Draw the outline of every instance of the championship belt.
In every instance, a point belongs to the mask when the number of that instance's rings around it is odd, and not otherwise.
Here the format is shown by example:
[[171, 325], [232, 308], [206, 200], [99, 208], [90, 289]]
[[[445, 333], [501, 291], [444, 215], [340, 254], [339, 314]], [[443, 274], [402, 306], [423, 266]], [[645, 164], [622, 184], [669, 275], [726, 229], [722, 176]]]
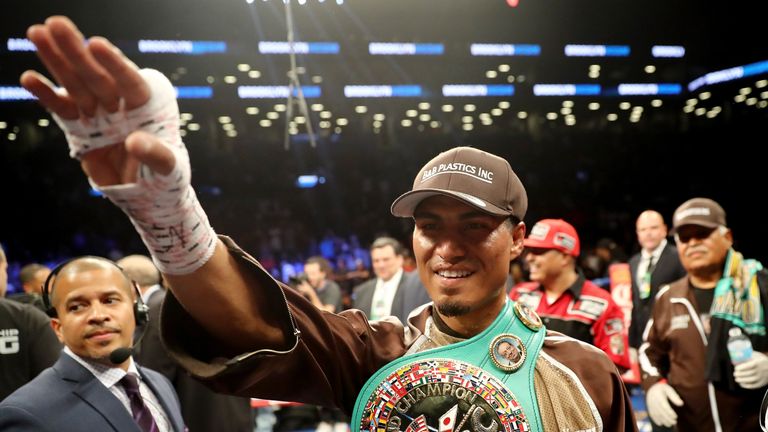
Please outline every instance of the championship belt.
[[534, 368], [546, 332], [535, 312], [520, 303], [507, 301], [502, 311], [492, 324], [480, 334], [460, 342], [404, 356], [384, 366], [367, 381], [357, 398], [351, 422], [352, 430], [375, 432], [490, 432], [543, 431], [534, 386]]

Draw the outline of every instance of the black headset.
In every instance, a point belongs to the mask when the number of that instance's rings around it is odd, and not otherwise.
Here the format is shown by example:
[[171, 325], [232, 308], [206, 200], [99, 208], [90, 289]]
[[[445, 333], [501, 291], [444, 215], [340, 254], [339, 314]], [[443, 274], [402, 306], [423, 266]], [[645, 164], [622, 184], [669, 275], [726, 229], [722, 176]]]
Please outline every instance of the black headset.
[[56, 266], [47, 277], [42, 287], [42, 299], [48, 316], [52, 318], [57, 318], [57, 312], [55, 308], [52, 304], [50, 298], [52, 294], [52, 283], [59, 272], [65, 267], [73, 261], [88, 258], [99, 260], [110, 264], [119, 270], [124, 277], [129, 280], [136, 293], [136, 300], [133, 305], [134, 318], [137, 326], [142, 326], [149, 321], [149, 308], [142, 299], [138, 284], [127, 276], [121, 267], [114, 262], [103, 257], [87, 255], [69, 259]]

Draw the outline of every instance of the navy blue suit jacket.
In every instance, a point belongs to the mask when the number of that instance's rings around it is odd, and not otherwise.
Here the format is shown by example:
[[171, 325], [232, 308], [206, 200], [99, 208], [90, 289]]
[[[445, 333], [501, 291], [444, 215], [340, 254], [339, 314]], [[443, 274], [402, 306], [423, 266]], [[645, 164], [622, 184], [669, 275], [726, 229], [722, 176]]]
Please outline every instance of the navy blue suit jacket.
[[[118, 399], [88, 370], [71, 357], [63, 352], [56, 363], [0, 403], [0, 430], [5, 431], [87, 432], [118, 431], [141, 432], [131, 415]], [[177, 397], [168, 380], [158, 373], [139, 366], [140, 374], [145, 382], [152, 390], [164, 409], [174, 430], [180, 432], [185, 430]]]

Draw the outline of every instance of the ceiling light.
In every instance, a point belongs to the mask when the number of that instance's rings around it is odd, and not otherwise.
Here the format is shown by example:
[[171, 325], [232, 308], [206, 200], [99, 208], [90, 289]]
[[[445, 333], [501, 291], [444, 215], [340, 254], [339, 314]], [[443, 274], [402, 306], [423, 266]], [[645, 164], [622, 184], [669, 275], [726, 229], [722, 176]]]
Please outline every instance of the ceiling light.
[[406, 114], [407, 117], [415, 117], [418, 115], [418, 111], [413, 109], [409, 109], [411, 110], [407, 110], [405, 114]]
[[340, 126], [345, 126], [349, 124], [348, 119], [344, 118], [338, 118], [336, 121], [337, 125]]
[[656, 71], [656, 67], [653, 65], [647, 65], [644, 67], [644, 71], [649, 74], [651, 74], [655, 72]]
[[528, 117], [528, 113], [524, 111], [521, 111], [517, 113], [517, 117], [520, 119], [526, 119]]
[[473, 121], [473, 117], [471, 116], [463, 116], [462, 118], [462, 122], [465, 123], [471, 123]]
[[219, 116], [218, 119], [219, 122], [223, 124], [226, 124], [231, 122], [231, 117], [227, 116]]
[[614, 113], [609, 113], [606, 117], [608, 121], [610, 121], [612, 122], [617, 120], [618, 119], [618, 115]]
[[259, 108], [257, 107], [247, 107], [246, 109], [246, 113], [249, 115], [257, 115], [259, 112]]
[[190, 123], [187, 125], [187, 129], [191, 131], [197, 131], [200, 129], [200, 125], [197, 123]]
[[50, 122], [48, 119], [44, 118], [38, 120], [38, 125], [42, 127], [46, 127], [49, 126]]
[[332, 117], [332, 113], [329, 111], [321, 111], [319, 115], [321, 117], [319, 118], [328, 119]]
[[622, 110], [628, 110], [631, 106], [632, 105], [628, 102], [622, 102], [619, 104], [619, 108]]
[[464, 105], [464, 110], [468, 112], [473, 112], [476, 110], [476, 106], [472, 104], [468, 104]]
[[401, 121], [401, 125], [404, 127], [408, 127], [412, 126], [413, 122], [409, 119], [404, 119]]
[[242, 72], [246, 72], [250, 70], [250, 65], [242, 63], [237, 65], [237, 69]]
[[365, 106], [359, 105], [355, 107], [355, 112], [361, 114], [362, 114], [367, 112], [367, 107]]
[[462, 125], [462, 129], [465, 131], [469, 131], [473, 130], [474, 127], [473, 126], [471, 123], [466, 123]]
[[651, 104], [652, 106], [657, 108], [662, 106], [663, 103], [661, 99], [653, 99], [651, 102]]
[[284, 104], [278, 104], [274, 105], [274, 110], [278, 112], [285, 112], [287, 108], [288, 107]]
[[451, 105], [445, 104], [447, 105], [443, 105], [441, 108], [443, 112], [452, 112], [454, 108], [452, 105]]
[[485, 73], [486, 77], [492, 79], [497, 77], [498, 76], [498, 72], [494, 70], [490, 70]]
[[709, 92], [702, 92], [699, 96], [700, 99], [702, 100], [706, 100], [710, 98], [711, 97], [711, 93]]
[[323, 111], [324, 107], [322, 104], [312, 104], [311, 106], [311, 110], [316, 112]]
[[556, 120], [558, 116], [558, 114], [554, 112], [549, 112], [546, 114], [546, 118], [549, 120]]
[[271, 120], [275, 120], [279, 118], [279, 114], [276, 112], [269, 112], [266, 114], [266, 118]]
[[237, 78], [235, 76], [229, 75], [224, 77], [224, 82], [228, 84], [233, 84], [237, 82]]
[[751, 93], [752, 89], [750, 87], [740, 88], [739, 93], [742, 95], [747, 95]]
[[561, 107], [560, 113], [563, 115], [568, 115], [572, 113], [572, 109], [567, 107], [563, 107], [562, 109]]
[[418, 108], [422, 110], [426, 110], [430, 108], [430, 104], [427, 102], [422, 102], [418, 104]]
[[565, 100], [562, 102], [562, 106], [566, 108], [571, 108], [574, 106], [574, 102], [570, 100]]
[[509, 72], [511, 68], [510, 69], [510, 65], [506, 64], [500, 64], [498, 67], [498, 71], [504, 73]]
[[508, 101], [501, 101], [500, 103], [499, 101], [498, 107], [502, 109], [506, 109], [510, 108], [510, 102]]
[[590, 110], [595, 111], [599, 109], [600, 108], [600, 104], [597, 102], [592, 102], [588, 104], [589, 111]]
[[253, 79], [256, 79], [261, 77], [261, 75], [260, 71], [256, 70], [251, 70], [248, 72], [248, 76]]
[[499, 108], [493, 108], [495, 109], [491, 109], [490, 113], [494, 116], [499, 116], [503, 114], [503, 110]]
[[419, 116], [419, 120], [425, 122], [429, 121], [431, 118], [430, 114], [424, 113]]
[[385, 115], [381, 113], [379, 113], [373, 115], [373, 119], [377, 121], [381, 121], [385, 120]]

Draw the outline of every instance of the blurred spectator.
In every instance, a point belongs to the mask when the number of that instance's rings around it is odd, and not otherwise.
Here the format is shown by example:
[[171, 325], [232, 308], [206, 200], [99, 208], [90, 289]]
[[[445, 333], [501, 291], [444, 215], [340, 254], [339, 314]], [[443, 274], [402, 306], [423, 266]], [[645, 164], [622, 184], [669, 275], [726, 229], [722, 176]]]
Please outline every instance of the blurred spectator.
[[370, 249], [371, 260], [376, 277], [354, 288], [353, 299], [355, 308], [362, 310], [370, 320], [378, 320], [388, 316], [396, 316], [405, 324], [408, 316], [412, 310], [421, 305], [431, 301], [417, 274], [403, 271], [403, 253], [404, 249], [401, 243], [392, 237], [380, 237], [373, 242]]
[[41, 294], [43, 285], [51, 271], [49, 268], [44, 265], [36, 263], [31, 263], [22, 267], [19, 273], [19, 278], [23, 292], [7, 296], [11, 300], [32, 305], [44, 312], [45, 310]]
[[34, 378], [43, 370], [54, 364], [58, 358], [61, 350], [61, 346], [50, 324], [49, 317], [33, 306], [16, 302], [3, 298], [6, 290], [7, 272], [7, 260], [3, 249], [0, 244], [0, 401]]

